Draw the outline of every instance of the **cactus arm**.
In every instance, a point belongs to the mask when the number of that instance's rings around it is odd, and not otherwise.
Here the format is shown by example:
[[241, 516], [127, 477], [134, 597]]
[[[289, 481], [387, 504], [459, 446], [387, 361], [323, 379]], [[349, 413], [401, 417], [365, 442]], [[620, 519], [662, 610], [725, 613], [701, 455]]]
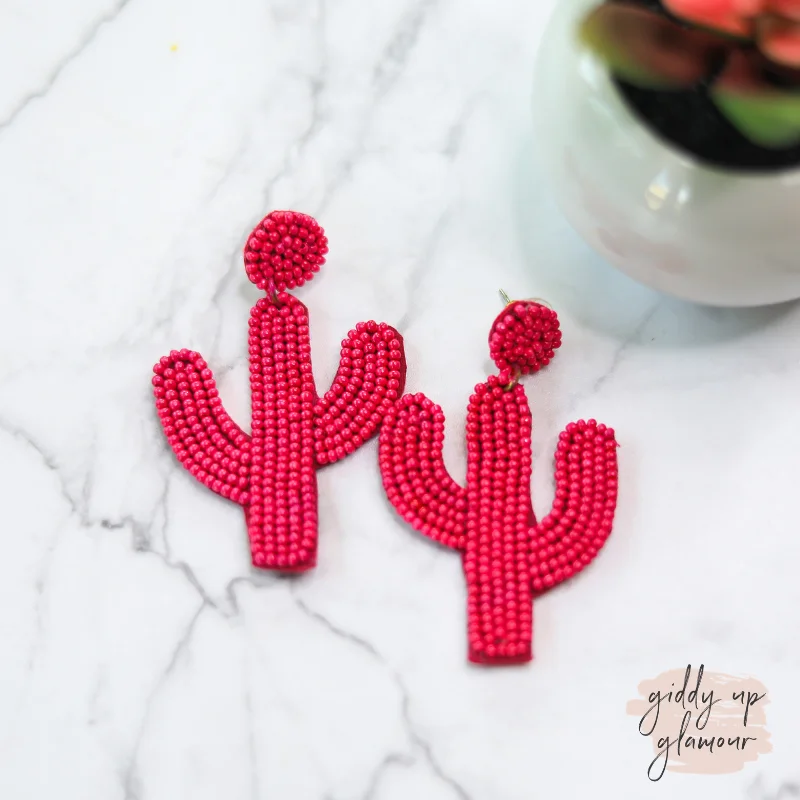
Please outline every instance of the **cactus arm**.
[[342, 343], [339, 368], [330, 390], [317, 400], [313, 409], [315, 461], [320, 466], [336, 462], [353, 452], [375, 434], [385, 415], [402, 393], [405, 381], [406, 369], [402, 337], [397, 331], [384, 323], [369, 322], [359, 324]]
[[384, 487], [389, 500], [401, 516], [419, 532], [442, 545], [464, 551], [467, 520], [467, 492], [449, 476], [443, 461], [444, 415], [440, 407], [421, 394], [404, 396], [392, 406], [383, 421], [380, 432], [379, 460]]
[[193, 351], [181, 350], [164, 357], [155, 365], [153, 383], [157, 412], [171, 448], [178, 459], [193, 476], [213, 491], [246, 507], [249, 500], [250, 452], [250, 439], [227, 414], [220, 399], [213, 375], [200, 355]]
[[556, 495], [551, 512], [531, 529], [531, 573], [534, 593], [541, 594], [584, 569], [596, 556], [611, 532], [617, 495], [617, 444], [613, 430], [590, 420], [570, 424], [560, 435], [556, 453]]

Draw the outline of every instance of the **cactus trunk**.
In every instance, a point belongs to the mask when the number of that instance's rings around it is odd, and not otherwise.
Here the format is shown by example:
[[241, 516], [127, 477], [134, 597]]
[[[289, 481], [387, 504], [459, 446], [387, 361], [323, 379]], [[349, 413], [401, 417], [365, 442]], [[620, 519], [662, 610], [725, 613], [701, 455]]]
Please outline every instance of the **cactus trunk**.
[[472, 513], [468, 514], [464, 564], [468, 587], [468, 624], [469, 658], [471, 662], [493, 664], [525, 662], [531, 660], [532, 620], [532, 595], [530, 565], [530, 529], [534, 523], [530, 496], [531, 454], [531, 419], [523, 389], [519, 384], [507, 391], [495, 384], [486, 383], [478, 386], [470, 401], [467, 418], [468, 463], [467, 476], [467, 504]]
[[287, 296], [288, 302], [278, 306], [263, 300], [253, 308], [250, 320], [250, 362], [252, 413], [250, 502], [246, 515], [253, 563], [257, 566], [289, 572], [301, 572], [311, 568], [316, 564], [317, 542], [317, 497], [314, 461], [314, 404], [317, 400], [312, 371], [309, 343], [308, 312], [301, 302]]

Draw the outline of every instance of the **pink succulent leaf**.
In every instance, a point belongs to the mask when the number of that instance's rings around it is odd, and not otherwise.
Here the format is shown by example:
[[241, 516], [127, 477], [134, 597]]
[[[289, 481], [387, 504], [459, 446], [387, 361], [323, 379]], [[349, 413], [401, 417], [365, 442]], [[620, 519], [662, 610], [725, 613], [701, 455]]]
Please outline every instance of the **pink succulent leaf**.
[[800, 0], [765, 0], [766, 11], [776, 15], [784, 17], [791, 20], [800, 21]]
[[714, 60], [725, 46], [724, 41], [709, 32], [685, 28], [661, 15], [641, 7], [623, 3], [606, 3], [594, 9], [584, 18], [579, 31], [580, 40], [606, 63], [614, 74], [630, 83], [647, 88], [662, 89], [678, 89], [692, 86], [708, 75]]
[[735, 51], [731, 55], [726, 67], [713, 86], [712, 95], [716, 105], [734, 126], [748, 139], [761, 147], [777, 149], [788, 147], [800, 142], [800, 92], [785, 91], [764, 79], [764, 63], [757, 54]]
[[757, 39], [760, 50], [769, 58], [779, 64], [793, 68], [800, 68], [800, 22], [773, 16], [760, 18], [757, 27]]
[[665, 8], [674, 15], [690, 23], [740, 37], [752, 38], [753, 30], [753, 18], [764, 11], [766, 0], [663, 0]]

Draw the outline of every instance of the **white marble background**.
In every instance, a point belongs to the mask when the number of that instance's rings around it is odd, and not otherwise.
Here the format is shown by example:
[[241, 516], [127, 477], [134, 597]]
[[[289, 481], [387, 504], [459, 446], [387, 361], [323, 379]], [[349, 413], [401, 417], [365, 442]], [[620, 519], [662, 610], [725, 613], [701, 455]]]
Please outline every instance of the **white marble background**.
[[[528, 800], [581, 797], [786, 800], [800, 796], [798, 477], [800, 473], [800, 311], [795, 307], [732, 312], [691, 307], [640, 288], [602, 264], [567, 228], [535, 173], [528, 95], [537, 41], [554, 0], [80, 0], [4, 0], [0, 5], [0, 524], [0, 797], [7, 800]], [[400, 327], [409, 349], [409, 390], [429, 393], [448, 413], [447, 460], [455, 476], [464, 477], [462, 440], [466, 398], [490, 367], [485, 340], [503, 287], [514, 296], [543, 296], [561, 313], [566, 343], [548, 372], [528, 381], [535, 424], [534, 502], [545, 511], [552, 497], [550, 453], [561, 427], [582, 415], [616, 426], [621, 444], [621, 495], [615, 534], [590, 571], [536, 604], [534, 663], [523, 668], [483, 670], [466, 665], [463, 580], [459, 560], [402, 526], [380, 491], [375, 442], [320, 477], [321, 566], [297, 581], [251, 570], [241, 511], [195, 484], [166, 451], [149, 396], [150, 365], [173, 346], [199, 348], [216, 369], [227, 404], [247, 424], [246, 316], [256, 294], [241, 269], [240, 247], [251, 226], [268, 210], [288, 207], [312, 213], [327, 228], [333, 251], [324, 272], [299, 294], [311, 309], [317, 383], [331, 381], [342, 335], [357, 321], [371, 317]], [[688, 663], [758, 676], [770, 689], [769, 725], [776, 750], [736, 775], [711, 778], [670, 774], [653, 786], [644, 774], [653, 752], [624, 711], [640, 680]]]

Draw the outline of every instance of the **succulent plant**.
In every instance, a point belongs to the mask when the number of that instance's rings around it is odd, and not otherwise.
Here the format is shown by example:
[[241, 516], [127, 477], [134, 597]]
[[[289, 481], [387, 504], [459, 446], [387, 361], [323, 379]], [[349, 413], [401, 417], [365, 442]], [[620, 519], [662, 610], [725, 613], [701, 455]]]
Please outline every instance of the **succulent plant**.
[[580, 39], [603, 60], [618, 79], [638, 87], [663, 91], [685, 91], [703, 85], [719, 110], [747, 139], [764, 148], [784, 148], [800, 143], [800, 0], [661, 0], [654, 9], [640, 2], [609, 0], [588, 13], [580, 25]]

